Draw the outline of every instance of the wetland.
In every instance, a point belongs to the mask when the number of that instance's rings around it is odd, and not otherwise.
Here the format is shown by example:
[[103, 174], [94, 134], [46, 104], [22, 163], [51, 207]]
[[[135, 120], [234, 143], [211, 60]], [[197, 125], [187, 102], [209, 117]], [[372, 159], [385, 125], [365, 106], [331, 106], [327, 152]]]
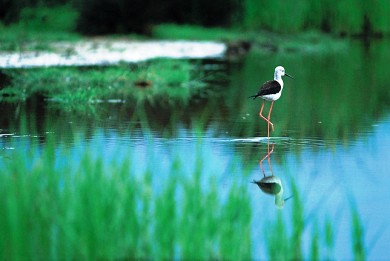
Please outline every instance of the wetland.
[[[390, 57], [389, 40], [383, 39], [366, 43], [356, 40], [346, 40], [330, 51], [322, 50], [286, 48], [263, 51], [253, 48], [245, 55], [234, 59], [223, 56], [211, 58], [157, 59], [135, 64], [123, 63], [105, 66], [2, 69], [0, 131], [0, 204], [6, 214], [0, 216], [0, 226], [7, 236], [0, 239], [2, 258], [65, 258], [73, 259], [164, 258], [187, 259], [237, 258], [246, 259], [354, 259], [386, 259], [387, 253], [386, 243], [390, 240], [389, 215], [386, 209], [390, 196], [388, 169], [390, 140], [389, 76], [386, 65]], [[283, 65], [295, 79], [286, 78], [282, 96], [274, 105], [272, 118], [276, 130], [267, 141], [267, 125], [258, 117], [261, 101], [248, 99], [264, 81], [271, 79], [276, 65]], [[273, 194], [266, 193], [253, 183], [266, 177], [273, 177]]]

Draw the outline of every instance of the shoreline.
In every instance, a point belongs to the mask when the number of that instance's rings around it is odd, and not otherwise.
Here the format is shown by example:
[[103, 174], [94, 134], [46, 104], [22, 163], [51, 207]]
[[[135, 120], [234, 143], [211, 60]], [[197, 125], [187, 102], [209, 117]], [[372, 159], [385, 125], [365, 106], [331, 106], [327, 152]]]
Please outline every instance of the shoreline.
[[0, 52], [0, 69], [23, 68], [59, 66], [86, 66], [109, 65], [118, 64], [122, 62], [135, 63], [157, 58], [187, 59], [206, 58], [219, 58], [224, 56], [228, 48], [225, 43], [214, 41], [190, 41], [186, 40], [172, 41], [163, 40], [159, 41], [109, 40], [86, 40], [75, 42], [55, 42], [50, 45], [50, 51]]

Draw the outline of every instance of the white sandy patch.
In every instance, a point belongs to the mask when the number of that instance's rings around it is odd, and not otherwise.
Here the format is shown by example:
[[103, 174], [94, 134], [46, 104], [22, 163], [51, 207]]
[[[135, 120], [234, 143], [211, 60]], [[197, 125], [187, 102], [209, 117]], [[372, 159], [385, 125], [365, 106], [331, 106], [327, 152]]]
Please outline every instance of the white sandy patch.
[[94, 65], [115, 64], [121, 62], [138, 62], [156, 58], [215, 58], [223, 56], [226, 50], [226, 45], [218, 42], [169, 41], [143, 41], [107, 40], [92, 40], [73, 43], [64, 42], [51, 44], [50, 47], [54, 50], [50, 52], [46, 51], [12, 52], [0, 52], [0, 68], [42, 67], [43, 66], [77, 66]]

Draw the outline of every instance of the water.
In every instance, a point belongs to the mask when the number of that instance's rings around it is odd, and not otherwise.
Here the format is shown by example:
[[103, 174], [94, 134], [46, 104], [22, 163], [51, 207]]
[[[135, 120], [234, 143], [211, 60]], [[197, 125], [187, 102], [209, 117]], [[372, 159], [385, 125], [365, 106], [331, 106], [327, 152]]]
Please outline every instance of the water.
[[[181, 157], [186, 163], [187, 172], [181, 175], [189, 175], [196, 164], [193, 152], [200, 147], [204, 163], [210, 174], [216, 176], [220, 193], [224, 194], [224, 189], [234, 183], [245, 184], [252, 198], [252, 220], [253, 252], [256, 258], [266, 258], [264, 235], [264, 222], [272, 222], [280, 211], [285, 215], [291, 214], [291, 200], [286, 202], [282, 210], [276, 207], [274, 196], [263, 193], [252, 181], [261, 179], [272, 174], [280, 179], [283, 189], [283, 198], [290, 196], [293, 182], [298, 187], [305, 211], [304, 250], [308, 254], [311, 233], [319, 217], [330, 220], [335, 228], [335, 245], [334, 256], [338, 259], [351, 259], [351, 208], [356, 207], [364, 225], [368, 259], [375, 260], [388, 258], [387, 244], [390, 240], [388, 203], [390, 199], [389, 155], [390, 151], [390, 118], [387, 62], [390, 58], [390, 52], [387, 41], [378, 41], [366, 46], [359, 42], [348, 42], [345, 49], [332, 52], [326, 52], [262, 54], [253, 52], [246, 57], [237, 61], [205, 60], [203, 67], [208, 75], [215, 75], [207, 90], [193, 98], [189, 106], [171, 106], [156, 108], [147, 105], [136, 107], [126, 104], [98, 104], [103, 110], [95, 115], [79, 115], [51, 109], [51, 102], [35, 99], [23, 104], [2, 105], [0, 147], [3, 151], [28, 149], [31, 139], [44, 143], [49, 135], [59, 142], [80, 147], [88, 140], [97, 145], [95, 150], [105, 154], [106, 158], [123, 157], [112, 147], [132, 148], [136, 155], [138, 172], [142, 173], [149, 158], [156, 158], [154, 167], [164, 173], [173, 157]], [[272, 116], [275, 129], [270, 140], [266, 139], [267, 126], [257, 115], [262, 101], [247, 99], [257, 91], [260, 83], [273, 78], [273, 68], [282, 64], [295, 79], [286, 78], [282, 98], [275, 103]], [[264, 174], [258, 163], [273, 146], [273, 153], [263, 161]], [[78, 133], [83, 133], [85, 138], [78, 144], [74, 140]]]

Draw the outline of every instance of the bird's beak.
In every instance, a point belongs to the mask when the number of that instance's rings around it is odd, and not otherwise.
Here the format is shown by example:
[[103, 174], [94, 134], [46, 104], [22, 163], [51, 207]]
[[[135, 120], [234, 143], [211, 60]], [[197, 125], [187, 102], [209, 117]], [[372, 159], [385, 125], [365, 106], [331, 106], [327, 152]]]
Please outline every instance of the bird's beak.
[[294, 79], [292, 76], [286, 73], [285, 74], [285, 75], [293, 79]]

